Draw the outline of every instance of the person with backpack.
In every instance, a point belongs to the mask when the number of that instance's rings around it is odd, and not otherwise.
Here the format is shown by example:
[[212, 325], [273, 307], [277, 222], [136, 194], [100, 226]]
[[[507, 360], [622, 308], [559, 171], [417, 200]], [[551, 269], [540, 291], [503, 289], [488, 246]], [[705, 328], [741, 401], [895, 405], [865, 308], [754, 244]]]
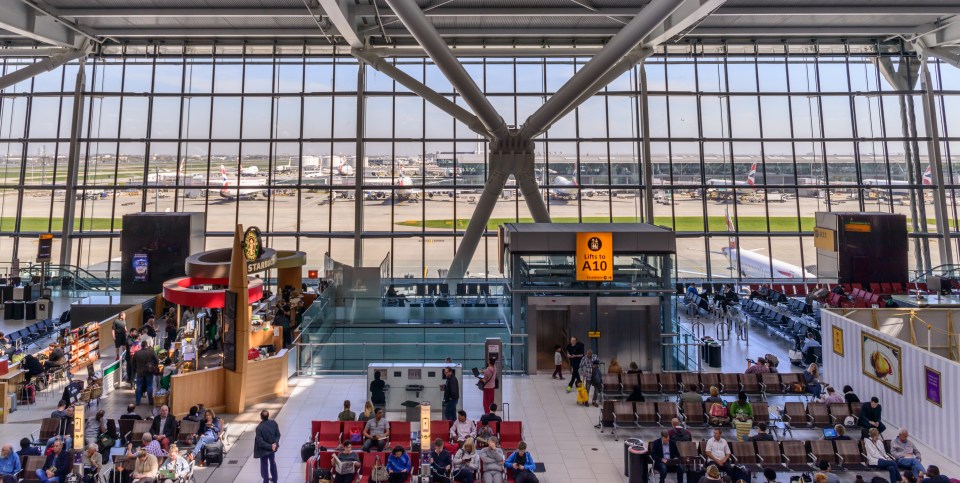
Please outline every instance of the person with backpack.
[[534, 472], [536, 468], [533, 457], [527, 450], [527, 445], [524, 441], [520, 441], [517, 446], [517, 450], [510, 455], [506, 460], [504, 464], [508, 471], [513, 471], [514, 483], [538, 483], [539, 481]]
[[136, 385], [135, 404], [140, 405], [143, 392], [147, 392], [149, 405], [153, 405], [153, 381], [154, 377], [157, 373], [159, 365], [159, 360], [155, 352], [150, 345], [148, 341], [144, 341], [141, 348], [135, 355], [133, 359], [136, 375]]

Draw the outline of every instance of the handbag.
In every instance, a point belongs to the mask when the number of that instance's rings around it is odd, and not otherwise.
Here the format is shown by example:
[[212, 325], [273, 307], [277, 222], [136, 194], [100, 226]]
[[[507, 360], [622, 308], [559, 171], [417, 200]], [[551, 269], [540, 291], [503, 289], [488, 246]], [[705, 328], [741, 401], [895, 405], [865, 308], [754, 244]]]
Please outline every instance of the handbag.
[[710, 409], [710, 416], [718, 418], [724, 418], [728, 417], [728, 408], [719, 403], [713, 403]]
[[806, 389], [805, 387], [802, 383], [798, 382], [794, 382], [791, 386], [791, 392], [798, 393], [804, 393]]
[[482, 378], [478, 378], [476, 385], [478, 388], [481, 391], [485, 389], [485, 382]]
[[376, 482], [378, 483], [382, 482], [386, 482], [389, 478], [388, 472], [386, 468], [382, 463], [379, 454], [376, 458], [375, 463], [371, 470], [370, 481]]

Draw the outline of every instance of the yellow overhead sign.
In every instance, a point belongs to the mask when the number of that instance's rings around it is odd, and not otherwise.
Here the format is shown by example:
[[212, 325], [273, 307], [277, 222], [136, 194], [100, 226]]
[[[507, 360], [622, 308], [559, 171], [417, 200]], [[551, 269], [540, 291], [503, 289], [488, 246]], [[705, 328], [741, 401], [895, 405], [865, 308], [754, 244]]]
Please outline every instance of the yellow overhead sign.
[[864, 222], [854, 221], [846, 222], [844, 225], [845, 232], [851, 232], [868, 233], [872, 231], [872, 227], [869, 221]]
[[576, 252], [576, 281], [613, 281], [613, 250], [612, 233], [606, 232], [604, 233], [577, 233]]
[[836, 252], [835, 237], [835, 232], [831, 229], [816, 227], [814, 233], [814, 243], [816, 248], [833, 252]]

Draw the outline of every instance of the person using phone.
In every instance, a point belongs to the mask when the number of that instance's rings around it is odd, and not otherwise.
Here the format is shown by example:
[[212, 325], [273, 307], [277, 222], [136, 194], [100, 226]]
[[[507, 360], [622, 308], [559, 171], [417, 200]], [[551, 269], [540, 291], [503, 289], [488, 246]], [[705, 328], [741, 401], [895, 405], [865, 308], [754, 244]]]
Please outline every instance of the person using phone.
[[453, 480], [465, 483], [474, 483], [478, 471], [480, 466], [479, 455], [476, 450], [475, 443], [472, 438], [468, 438], [464, 442], [462, 446], [457, 452], [453, 459]]

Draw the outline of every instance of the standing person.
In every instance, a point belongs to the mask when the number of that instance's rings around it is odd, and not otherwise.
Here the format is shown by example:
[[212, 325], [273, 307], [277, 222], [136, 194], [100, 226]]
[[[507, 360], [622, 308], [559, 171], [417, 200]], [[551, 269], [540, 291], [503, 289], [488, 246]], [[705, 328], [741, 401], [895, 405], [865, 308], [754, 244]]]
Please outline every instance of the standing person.
[[278, 471], [275, 459], [275, 455], [279, 447], [280, 432], [278, 424], [274, 421], [269, 419], [269, 411], [263, 410], [260, 414], [261, 421], [256, 428], [255, 435], [254, 457], [260, 460], [260, 471], [263, 483], [277, 483], [278, 479]]
[[566, 348], [567, 356], [570, 366], [572, 375], [567, 387], [567, 393], [570, 393], [573, 389], [575, 381], [581, 381], [579, 373], [581, 361], [584, 355], [584, 344], [578, 341], [576, 337], [570, 337], [570, 343]]
[[113, 333], [116, 351], [116, 360], [119, 360], [120, 356], [123, 351], [120, 349], [128, 349], [127, 342], [127, 333], [126, 316], [125, 312], [120, 312], [113, 323]]
[[490, 404], [494, 402], [497, 383], [497, 373], [494, 361], [492, 358], [487, 361], [487, 366], [484, 370], [482, 379], [483, 383], [483, 391], [482, 402], [485, 413], [489, 411]]
[[175, 317], [167, 317], [165, 325], [165, 335], [164, 342], [163, 346], [164, 350], [169, 351], [175, 341], [178, 328]]
[[370, 399], [375, 408], [383, 408], [385, 405], [385, 389], [386, 383], [381, 378], [380, 371], [374, 371], [374, 381], [371, 382], [370, 387], [371, 397]]
[[563, 363], [562, 354], [562, 349], [559, 344], [555, 346], [554, 356], [555, 370], [552, 375], [552, 379], [563, 379], [562, 372], [562, 361]]
[[136, 372], [136, 385], [135, 404], [140, 406], [142, 393], [146, 392], [148, 396], [148, 403], [153, 406], [153, 379], [157, 372], [159, 365], [159, 360], [155, 352], [148, 341], [143, 341], [141, 349], [134, 355], [134, 364]]
[[133, 387], [135, 383], [135, 369], [133, 356], [140, 350], [141, 345], [139, 332], [137, 328], [132, 328], [127, 332], [125, 357], [125, 361], [127, 368], [127, 381]]
[[453, 421], [457, 419], [457, 409], [459, 398], [459, 383], [456, 376], [454, 367], [447, 367], [443, 369], [445, 381], [443, 387], [443, 394], [442, 411], [444, 420]]

